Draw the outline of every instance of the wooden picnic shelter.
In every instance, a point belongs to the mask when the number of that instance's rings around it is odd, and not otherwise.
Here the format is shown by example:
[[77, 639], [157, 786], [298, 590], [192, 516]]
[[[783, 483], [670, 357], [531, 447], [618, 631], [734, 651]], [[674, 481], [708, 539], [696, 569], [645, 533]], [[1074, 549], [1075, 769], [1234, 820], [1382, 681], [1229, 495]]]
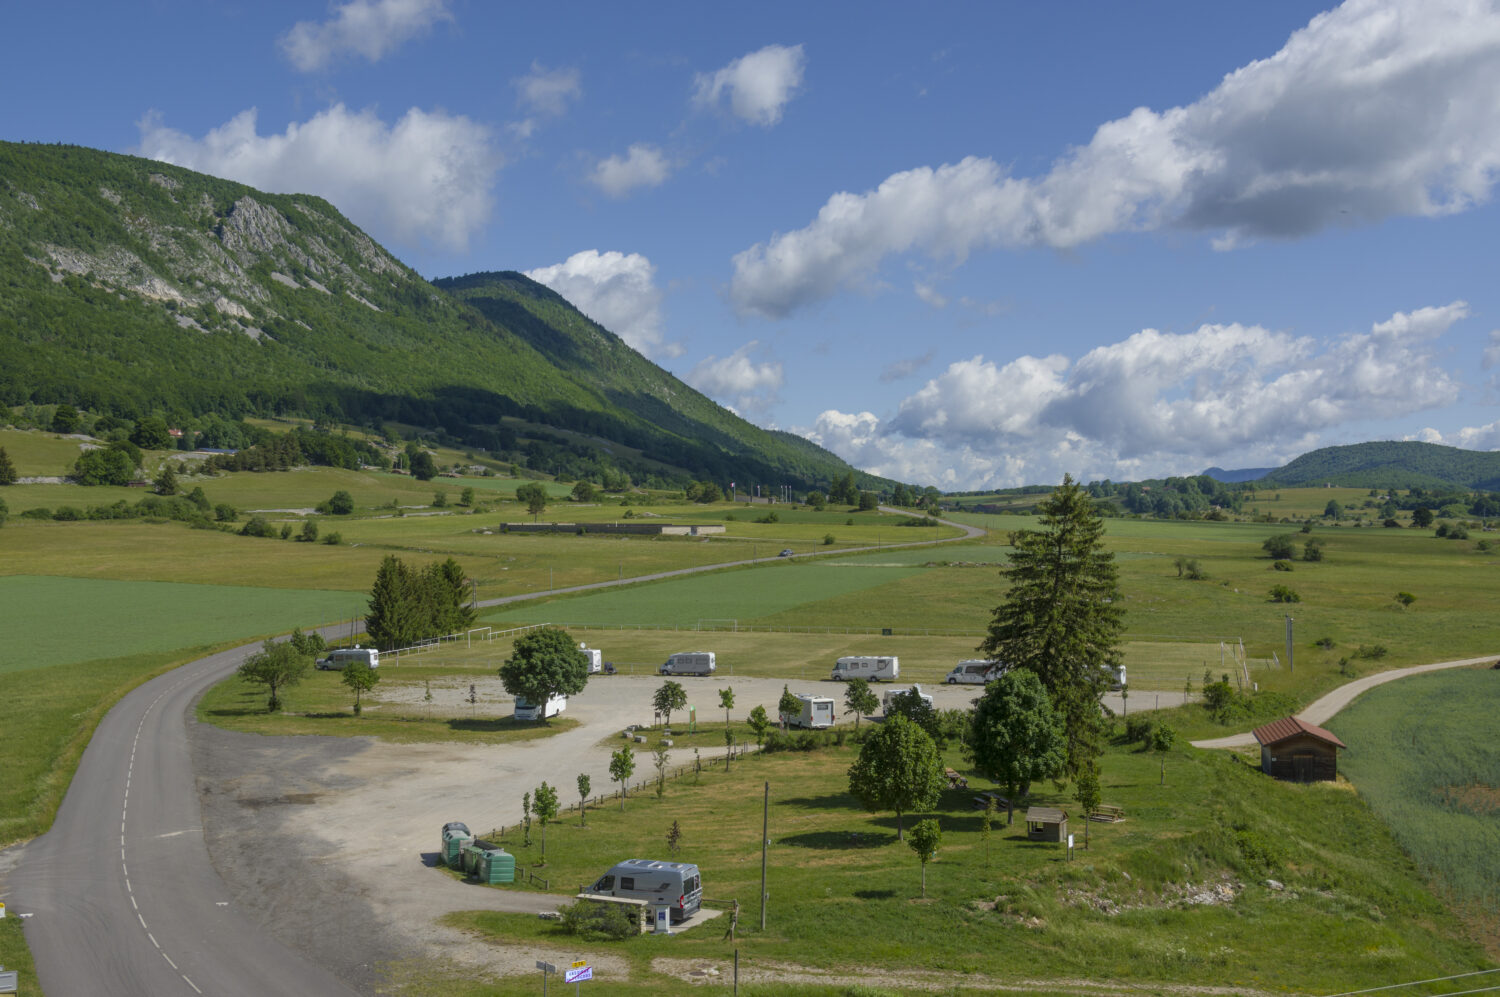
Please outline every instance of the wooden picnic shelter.
[[1063, 842], [1067, 840], [1067, 814], [1059, 808], [1032, 806], [1026, 811], [1027, 836], [1030, 841]]

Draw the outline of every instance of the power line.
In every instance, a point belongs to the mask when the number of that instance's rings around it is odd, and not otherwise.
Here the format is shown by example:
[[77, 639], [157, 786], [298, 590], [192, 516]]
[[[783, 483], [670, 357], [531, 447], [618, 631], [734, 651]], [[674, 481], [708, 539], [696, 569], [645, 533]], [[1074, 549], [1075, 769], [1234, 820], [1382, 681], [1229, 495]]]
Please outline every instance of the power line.
[[[1429, 983], [1440, 982], [1500, 972], [1500, 968], [1495, 968], [1418, 981], [1408, 982], [1330, 995], [1326, 997], [1352, 997], [1358, 995], [1421, 985]], [[1500, 990], [1500, 986], [1462, 992], [1468, 994]], [[1458, 997], [1458, 994], [1445, 994], [1440, 997]]]

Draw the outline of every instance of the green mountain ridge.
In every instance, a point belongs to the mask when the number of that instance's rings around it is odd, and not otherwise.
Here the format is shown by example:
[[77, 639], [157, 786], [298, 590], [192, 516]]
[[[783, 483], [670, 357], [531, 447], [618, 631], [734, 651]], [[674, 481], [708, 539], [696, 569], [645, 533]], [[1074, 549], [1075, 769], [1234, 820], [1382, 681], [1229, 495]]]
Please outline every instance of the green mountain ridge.
[[[485, 450], [516, 436], [503, 419], [548, 426], [628, 447], [648, 463], [677, 469], [677, 476], [824, 486], [853, 468], [810, 441], [751, 425], [656, 366], [553, 292], [518, 273], [479, 274], [428, 283], [317, 196], [273, 194], [155, 161], [78, 147], [0, 143], [0, 404], [61, 404], [133, 418], [156, 413], [180, 422], [200, 416], [295, 415], [362, 424], [390, 421], [443, 432], [453, 439]], [[856, 471], [865, 487], [893, 484]]]
[[1266, 474], [1254, 483], [1258, 486], [1278, 486], [1288, 487], [1329, 484], [1346, 487], [1393, 488], [1458, 488], [1500, 492], [1500, 451], [1474, 451], [1417, 441], [1375, 441], [1356, 444], [1327, 447], [1309, 452]]

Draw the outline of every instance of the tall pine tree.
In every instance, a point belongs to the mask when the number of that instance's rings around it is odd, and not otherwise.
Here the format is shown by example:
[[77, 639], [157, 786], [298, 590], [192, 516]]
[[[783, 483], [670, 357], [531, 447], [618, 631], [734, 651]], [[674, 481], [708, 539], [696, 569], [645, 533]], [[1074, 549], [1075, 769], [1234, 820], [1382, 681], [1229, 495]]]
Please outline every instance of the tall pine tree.
[[422, 637], [426, 614], [421, 604], [421, 588], [412, 570], [395, 555], [386, 555], [378, 569], [369, 602], [370, 611], [366, 618], [366, 631], [371, 641], [384, 650], [411, 646]]
[[1040, 530], [1020, 530], [1011, 534], [1012, 553], [1002, 575], [1010, 586], [1002, 604], [996, 608], [987, 637], [979, 649], [984, 655], [1036, 673], [1064, 720], [1067, 742], [1066, 773], [1076, 776], [1101, 750], [1103, 718], [1100, 700], [1122, 658], [1119, 643], [1124, 626], [1113, 555], [1103, 547], [1104, 525], [1087, 492], [1066, 475], [1061, 486], [1038, 506]]
[[7, 485], [14, 484], [17, 479], [17, 473], [9, 456], [4, 448], [0, 446], [0, 485]]

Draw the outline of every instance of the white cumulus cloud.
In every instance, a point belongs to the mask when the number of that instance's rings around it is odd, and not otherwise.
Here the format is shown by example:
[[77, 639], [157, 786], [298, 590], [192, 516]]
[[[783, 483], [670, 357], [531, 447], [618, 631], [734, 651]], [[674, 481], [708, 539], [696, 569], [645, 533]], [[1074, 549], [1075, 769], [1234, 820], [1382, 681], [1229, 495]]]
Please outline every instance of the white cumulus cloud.
[[472, 234], [487, 222], [493, 206], [492, 187], [502, 159], [492, 148], [489, 130], [465, 117], [413, 108], [392, 124], [385, 123], [371, 110], [353, 112], [337, 103], [305, 122], [289, 124], [284, 133], [261, 135], [257, 129], [257, 110], [249, 108], [199, 139], [167, 127], [154, 111], [139, 122], [140, 140], [136, 154], [237, 181], [272, 192], [319, 194], [382, 241], [390, 240], [410, 246], [429, 240], [455, 251], [464, 251]]
[[[1023, 356], [1001, 364], [978, 356], [956, 362], [901, 402], [889, 420], [826, 411], [806, 434], [859, 466], [905, 480], [965, 488], [1050, 482], [1067, 471], [1083, 477], [1136, 477], [1198, 470], [1225, 457], [1259, 465], [1311, 447], [1321, 433], [1363, 420], [1386, 419], [1451, 404], [1461, 387], [1430, 355], [1432, 341], [1469, 314], [1464, 301], [1447, 305], [1396, 314], [1365, 332], [1324, 341], [1238, 324], [1204, 326], [1183, 335], [1146, 330], [1072, 360], [1061, 355]], [[947, 465], [957, 468], [950, 480], [941, 475]], [[1480, 440], [1484, 430], [1463, 431]]]
[[427, 31], [439, 20], [451, 19], [445, 0], [353, 0], [333, 8], [332, 16], [324, 22], [301, 21], [297, 23], [278, 40], [281, 51], [297, 69], [307, 72], [324, 68], [343, 54], [355, 53], [375, 63], [404, 42]]
[[734, 60], [727, 65], [711, 73], [697, 73], [694, 82], [694, 103], [703, 107], [715, 106], [727, 95], [732, 113], [744, 120], [767, 128], [780, 122], [785, 106], [796, 94], [802, 83], [805, 63], [802, 45], [786, 46], [773, 44]]
[[1295, 32], [1279, 52], [1228, 74], [1216, 89], [1194, 103], [1159, 112], [1144, 107], [1100, 126], [1086, 145], [1067, 150], [1042, 177], [1018, 178], [987, 156], [895, 173], [869, 192], [833, 194], [809, 224], [752, 246], [734, 257], [731, 297], [742, 311], [777, 318], [871, 278], [886, 256], [913, 251], [959, 263], [973, 251], [998, 247], [1072, 247], [1113, 233], [1169, 227], [1215, 232], [1215, 248], [1229, 249], [1259, 237], [1301, 237], [1330, 226], [1372, 223], [1394, 215], [1435, 216], [1462, 211], [1488, 198], [1500, 170], [1500, 15], [1494, 4], [1465, 0], [1351, 0]]
[[753, 340], [726, 357], [709, 356], [694, 366], [684, 380], [707, 395], [730, 405], [738, 412], [762, 413], [766, 411], [775, 401], [784, 380], [783, 366], [779, 361], [771, 360], [758, 363], [750, 357], [761, 345]]
[[587, 316], [617, 335], [638, 352], [648, 356], [676, 356], [682, 352], [679, 344], [663, 342], [661, 305], [663, 295], [655, 283], [655, 267], [643, 254], [588, 250], [573, 254], [565, 262], [527, 271], [526, 275], [560, 294]]
[[568, 68], [548, 69], [538, 62], [533, 61], [530, 72], [513, 81], [517, 91], [519, 104], [535, 113], [556, 116], [564, 114], [570, 101], [577, 100], [582, 94], [581, 73], [576, 67]]
[[671, 167], [666, 157], [659, 148], [645, 143], [637, 143], [630, 146], [625, 156], [613, 155], [597, 163], [590, 180], [610, 197], [623, 197], [639, 187], [655, 187], [661, 185], [671, 173]]

